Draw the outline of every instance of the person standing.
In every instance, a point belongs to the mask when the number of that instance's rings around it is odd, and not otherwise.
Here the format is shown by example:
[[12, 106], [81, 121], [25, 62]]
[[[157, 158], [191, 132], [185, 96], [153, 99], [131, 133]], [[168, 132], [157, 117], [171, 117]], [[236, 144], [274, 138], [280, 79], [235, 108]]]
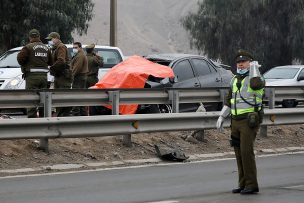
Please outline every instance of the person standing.
[[[54, 76], [54, 88], [57, 89], [71, 89], [72, 75], [69, 64], [68, 50], [66, 46], [62, 43], [60, 39], [60, 35], [56, 32], [51, 32], [46, 39], [49, 40], [49, 44], [52, 48], [53, 64], [50, 68], [50, 74]], [[56, 108], [56, 113], [58, 117], [63, 117], [70, 116], [71, 114], [71, 107], [60, 107]]]
[[88, 72], [89, 70], [87, 81], [87, 86], [88, 88], [95, 85], [98, 81], [98, 72], [100, 67], [103, 67], [103, 58], [96, 54], [95, 54], [94, 50], [95, 46], [96, 45], [92, 44], [85, 47], [86, 48], [88, 64]]
[[[80, 42], [74, 42], [73, 45], [73, 51], [74, 55], [72, 59], [71, 65], [72, 75], [73, 80], [72, 87], [74, 89], [86, 89], [87, 87], [87, 83], [88, 65], [88, 61], [86, 56], [82, 48], [82, 46]], [[72, 110], [72, 114], [75, 116], [86, 116], [87, 112], [85, 107], [74, 107]]]
[[[26, 89], [28, 90], [47, 89], [48, 87], [47, 73], [49, 72], [48, 66], [52, 65], [52, 58], [51, 53], [48, 47], [41, 42], [40, 37], [40, 32], [36, 29], [32, 29], [29, 33], [29, 39], [30, 43], [24, 46], [18, 54], [16, 59], [21, 66], [22, 73], [26, 83]], [[27, 114], [28, 118], [34, 118], [38, 117], [37, 112], [37, 108], [27, 108]], [[43, 108], [39, 108], [39, 117], [43, 117], [44, 113]]]
[[253, 57], [250, 53], [240, 49], [235, 59], [237, 66], [237, 72], [231, 82], [231, 86], [227, 98], [226, 103], [222, 109], [216, 125], [217, 129], [222, 130], [224, 119], [231, 114], [231, 145], [234, 149], [237, 162], [239, 180], [238, 185], [239, 187], [232, 190], [232, 193], [239, 193], [244, 195], [249, 194], [254, 194], [259, 192], [259, 188], [257, 178], [257, 173], [254, 149], [254, 142], [263, 117], [263, 106], [262, 101], [264, 93], [265, 81], [259, 71], [259, 66], [257, 61], [253, 61]]

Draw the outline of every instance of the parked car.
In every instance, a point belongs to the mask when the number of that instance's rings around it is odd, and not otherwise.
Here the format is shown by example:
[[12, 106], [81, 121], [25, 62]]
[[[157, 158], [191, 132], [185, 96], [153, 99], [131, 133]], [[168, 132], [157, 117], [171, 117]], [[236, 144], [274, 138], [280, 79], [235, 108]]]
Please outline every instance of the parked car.
[[[22, 78], [22, 74], [20, 66], [17, 61], [17, 55], [23, 47], [18, 47], [5, 52], [0, 58], [0, 90], [21, 89], [25, 89], [25, 82]], [[111, 68], [122, 61], [124, 58], [123, 54], [119, 48], [117, 47], [104, 46], [96, 45], [95, 47], [96, 53], [104, 58], [104, 67], [99, 69], [99, 79]], [[72, 56], [72, 47], [74, 46], [70, 45], [66, 45], [68, 49], [70, 59]], [[49, 74], [48, 77], [49, 82], [53, 82], [53, 77]], [[84, 48], [87, 45], [83, 45]]]
[[[220, 87], [228, 87], [233, 76], [230, 70], [226, 70], [227, 66], [223, 67], [207, 58], [201, 56], [181, 54], [161, 54], [157, 55], [152, 55], [144, 57], [148, 60], [160, 65], [164, 65], [172, 70], [175, 76], [175, 79], [164, 77], [152, 77], [153, 73], [152, 69], [144, 69], [142, 60], [136, 61], [132, 61], [132, 65], [130, 65], [128, 59], [122, 63], [115, 66], [115, 68], [108, 72], [106, 76], [96, 84], [101, 88], [161, 88], [165, 87], [182, 88]], [[168, 113], [172, 112], [171, 105], [148, 105], [139, 105], [137, 109], [136, 113]], [[180, 112], [193, 112], [197, 110], [200, 104], [198, 103], [191, 103], [189, 104], [180, 104]], [[120, 81], [113, 81], [119, 78], [123, 79], [132, 77], [131, 81], [143, 81], [142, 76], [143, 75], [150, 76], [144, 79], [144, 84], [140, 84], [143, 86], [135, 86], [135, 82], [120, 85]], [[204, 103], [206, 110], [218, 110], [222, 107], [222, 103]], [[109, 109], [102, 107], [96, 107], [93, 114], [112, 114]], [[120, 71], [115, 71], [116, 67], [120, 68]], [[114, 78], [109, 81], [104, 80], [108, 78]], [[155, 69], [162, 68], [158, 66], [154, 66]]]
[[[229, 87], [231, 80], [233, 76], [232, 72], [229, 70], [229, 66], [220, 64], [212, 61], [212, 60], [202, 56], [197, 55], [181, 54], [155, 54], [146, 56], [145, 58], [153, 62], [171, 67], [174, 73], [177, 78], [177, 82], [172, 85], [173, 88], [191, 88], [214, 87]], [[192, 112], [196, 110], [199, 106], [199, 104], [180, 104], [180, 112]], [[222, 103], [216, 104], [204, 104], [207, 110], [220, 110]]]
[[[117, 65], [107, 72], [103, 78], [91, 88], [101, 89], [122, 88], [144, 88], [159, 87], [163, 87], [167, 85], [171, 87], [172, 85], [170, 81], [174, 81], [174, 73], [170, 67], [150, 62], [146, 59], [140, 56], [132, 56], [127, 59], [121, 63]], [[133, 104], [128, 105], [120, 105], [119, 113], [122, 114], [147, 113], [160, 113], [156, 111], [158, 109], [153, 109], [153, 112], [149, 105], [145, 105], [142, 109], [141, 105]], [[91, 107], [90, 111], [90, 115], [111, 114], [111, 106], [99, 106], [95, 107]], [[166, 77], [167, 81], [165, 84], [164, 82]], [[171, 77], [171, 80], [167, 79]]]
[[[289, 65], [287, 66], [281, 66], [275, 67], [271, 69], [264, 74], [265, 81], [267, 86], [304, 86], [304, 65]], [[294, 99], [290, 99], [288, 100], [284, 100], [276, 103], [282, 104], [283, 107], [288, 108], [292, 107], [296, 107], [298, 103], [299, 102]]]

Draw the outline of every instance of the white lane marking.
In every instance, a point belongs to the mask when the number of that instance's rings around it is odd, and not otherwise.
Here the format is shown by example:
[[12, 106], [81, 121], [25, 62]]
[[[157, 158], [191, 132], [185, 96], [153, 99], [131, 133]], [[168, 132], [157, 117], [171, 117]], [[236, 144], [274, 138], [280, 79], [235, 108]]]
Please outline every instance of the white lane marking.
[[166, 200], [168, 201], [163, 201], [151, 202], [147, 202], [150, 203], [178, 203], [179, 201], [172, 200]]
[[300, 188], [300, 189], [304, 188], [304, 185], [297, 185], [293, 186], [284, 187], [282, 188], [289, 189], [295, 189]]
[[[20, 175], [0, 177], [0, 181], [2, 179], [10, 179], [17, 178], [30, 177], [49, 176], [59, 175], [74, 174], [81, 173], [98, 172], [102, 171], [119, 170], [128, 169], [145, 168], [159, 166], [163, 166], [182, 165], [200, 163], [216, 162], [223, 161], [233, 160], [236, 158], [222, 158], [220, 159], [214, 159], [206, 160], [194, 161], [183, 163], [184, 162], [174, 163], [162, 163], [143, 165], [134, 166], [118, 167], [105, 168], [97, 169], [92, 169], [77, 171], [56, 172], [52, 173], [42, 174], [36, 174]], [[267, 155], [260, 155], [256, 157], [262, 158], [267, 157], [271, 157], [287, 155], [302, 154], [304, 154], [304, 150], [299, 152], [292, 152], [275, 154]]]

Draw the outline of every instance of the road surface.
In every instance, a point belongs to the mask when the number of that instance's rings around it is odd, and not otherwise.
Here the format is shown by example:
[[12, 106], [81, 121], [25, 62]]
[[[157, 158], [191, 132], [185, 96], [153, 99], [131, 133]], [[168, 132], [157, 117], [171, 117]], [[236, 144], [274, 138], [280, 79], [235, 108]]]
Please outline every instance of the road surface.
[[114, 169], [106, 169], [95, 171], [87, 171], [83, 172], [11, 177], [0, 178], [0, 202], [3, 203], [149, 203], [153, 202], [170, 203], [175, 203], [182, 202], [187, 203], [208, 202], [214, 203], [221, 202], [230, 203], [234, 202], [239, 203], [244, 202], [249, 203], [253, 202], [300, 203], [304, 203], [304, 153], [286, 155], [259, 157], [257, 158], [258, 174], [261, 192], [257, 195], [245, 196], [230, 193], [231, 189], [237, 185], [237, 179], [236, 164], [234, 159], [227, 159], [190, 163], [157, 165], [151, 166], [129, 167]]

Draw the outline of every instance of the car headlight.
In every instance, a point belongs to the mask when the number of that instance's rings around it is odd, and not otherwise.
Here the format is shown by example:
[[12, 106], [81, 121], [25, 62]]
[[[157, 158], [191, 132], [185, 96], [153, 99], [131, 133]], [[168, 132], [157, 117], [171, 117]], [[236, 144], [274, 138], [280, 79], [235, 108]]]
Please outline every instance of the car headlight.
[[21, 84], [22, 84], [22, 80], [18, 77], [14, 77], [16, 78], [11, 79], [7, 84], [4, 89], [18, 89]]

